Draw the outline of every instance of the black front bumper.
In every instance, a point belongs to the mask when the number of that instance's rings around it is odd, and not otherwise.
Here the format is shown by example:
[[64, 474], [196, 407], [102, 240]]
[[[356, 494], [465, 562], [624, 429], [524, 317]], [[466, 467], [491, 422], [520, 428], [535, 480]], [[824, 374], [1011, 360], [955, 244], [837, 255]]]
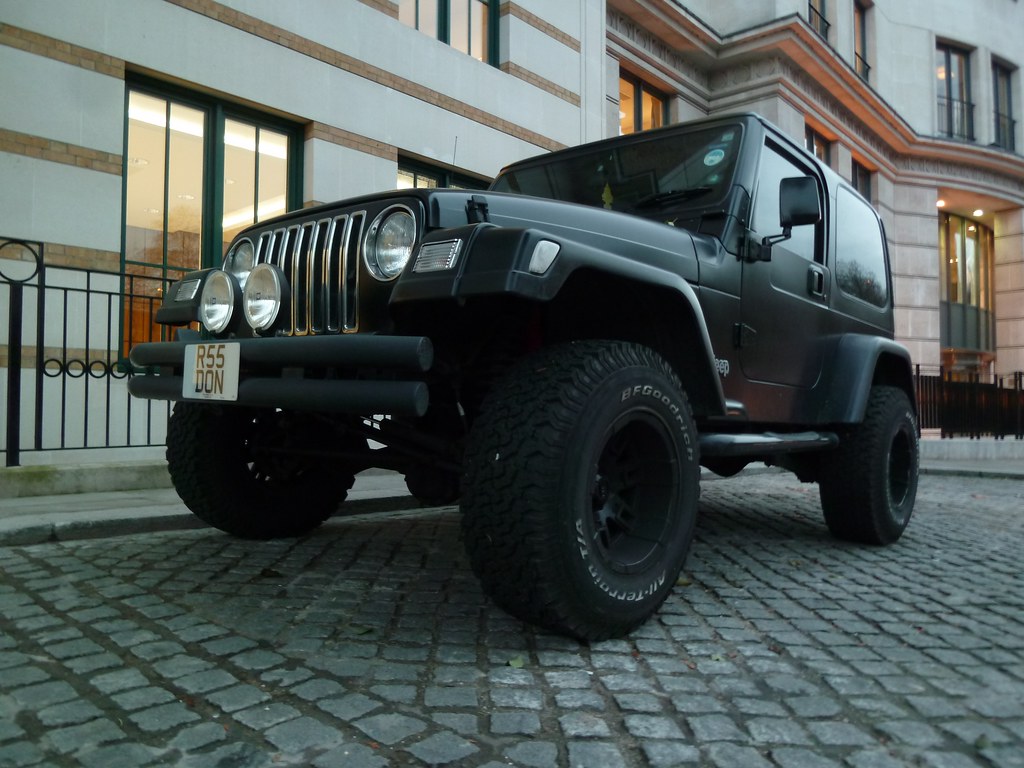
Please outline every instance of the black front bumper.
[[[417, 378], [431, 369], [434, 360], [433, 345], [427, 337], [355, 335], [331, 335], [327, 336], [281, 337], [232, 340], [226, 343], [238, 344], [240, 363], [237, 398], [228, 404], [335, 413], [423, 416], [429, 405], [428, 383]], [[193, 341], [142, 343], [131, 349], [130, 360], [134, 366], [148, 371], [133, 375], [128, 382], [129, 393], [138, 398], [200, 402], [183, 396], [185, 348]]]

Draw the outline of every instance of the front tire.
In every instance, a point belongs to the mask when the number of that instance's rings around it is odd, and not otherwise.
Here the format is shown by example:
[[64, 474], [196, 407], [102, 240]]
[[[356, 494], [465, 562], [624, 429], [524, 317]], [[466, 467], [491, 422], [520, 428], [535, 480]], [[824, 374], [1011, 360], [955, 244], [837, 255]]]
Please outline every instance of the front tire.
[[546, 629], [589, 641], [626, 634], [654, 613], [673, 589], [692, 540], [699, 490], [699, 462], [696, 432], [687, 400], [673, 371], [654, 351], [640, 345], [618, 342], [588, 341], [545, 349], [514, 367], [486, 398], [470, 433], [462, 507], [464, 540], [471, 564], [485, 592], [510, 614]]
[[863, 422], [841, 437], [839, 448], [823, 457], [819, 488], [824, 518], [831, 533], [841, 540], [885, 546], [898, 540], [909, 523], [916, 497], [919, 466], [919, 440], [916, 416], [908, 396], [899, 387], [875, 386], [871, 390]]
[[337, 509], [354, 482], [354, 474], [322, 458], [278, 450], [297, 443], [312, 449], [321, 437], [306, 430], [292, 430], [283, 413], [180, 402], [174, 408], [168, 425], [167, 456], [169, 470], [176, 492], [194, 514], [208, 524], [239, 538], [264, 539], [299, 536], [317, 527]]

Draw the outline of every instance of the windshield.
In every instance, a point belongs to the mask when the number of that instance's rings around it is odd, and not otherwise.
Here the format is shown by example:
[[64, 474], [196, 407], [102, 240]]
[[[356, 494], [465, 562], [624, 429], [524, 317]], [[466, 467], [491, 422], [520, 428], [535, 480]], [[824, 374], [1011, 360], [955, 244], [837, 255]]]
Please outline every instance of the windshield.
[[658, 132], [646, 138], [601, 146], [590, 151], [574, 152], [511, 168], [495, 180], [491, 190], [550, 198], [628, 212], [657, 215], [667, 207], [706, 206], [721, 200], [729, 190], [739, 148], [742, 129], [740, 125], [718, 125], [689, 132]]

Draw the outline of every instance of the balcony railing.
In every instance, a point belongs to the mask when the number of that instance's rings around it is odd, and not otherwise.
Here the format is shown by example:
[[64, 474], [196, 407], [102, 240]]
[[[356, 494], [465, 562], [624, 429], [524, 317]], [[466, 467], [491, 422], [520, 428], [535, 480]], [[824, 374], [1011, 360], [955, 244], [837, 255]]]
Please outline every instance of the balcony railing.
[[965, 100], [950, 99], [940, 96], [938, 100], [938, 132], [941, 136], [968, 141], [974, 141], [975, 137], [974, 130], [974, 104]]
[[997, 111], [994, 118], [995, 134], [995, 138], [994, 145], [1013, 152], [1015, 151], [1015, 141], [1016, 121], [1009, 115]]
[[867, 61], [860, 53], [855, 54], [855, 69], [858, 75], [865, 81], [869, 81], [869, 77], [871, 68]]
[[813, 3], [808, 3], [808, 19], [812, 28], [827, 41], [829, 37], [830, 24], [826, 19], [822, 13]]

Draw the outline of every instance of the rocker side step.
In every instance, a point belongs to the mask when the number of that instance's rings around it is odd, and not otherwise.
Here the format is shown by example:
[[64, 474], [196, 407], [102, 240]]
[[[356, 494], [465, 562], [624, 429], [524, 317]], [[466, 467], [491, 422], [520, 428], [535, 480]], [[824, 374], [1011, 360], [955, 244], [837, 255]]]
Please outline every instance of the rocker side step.
[[839, 439], [836, 433], [810, 431], [795, 433], [776, 433], [770, 432], [749, 434], [717, 433], [707, 433], [699, 435], [699, 442], [702, 458], [711, 457], [751, 457], [807, 451], [829, 449], [837, 447]]

